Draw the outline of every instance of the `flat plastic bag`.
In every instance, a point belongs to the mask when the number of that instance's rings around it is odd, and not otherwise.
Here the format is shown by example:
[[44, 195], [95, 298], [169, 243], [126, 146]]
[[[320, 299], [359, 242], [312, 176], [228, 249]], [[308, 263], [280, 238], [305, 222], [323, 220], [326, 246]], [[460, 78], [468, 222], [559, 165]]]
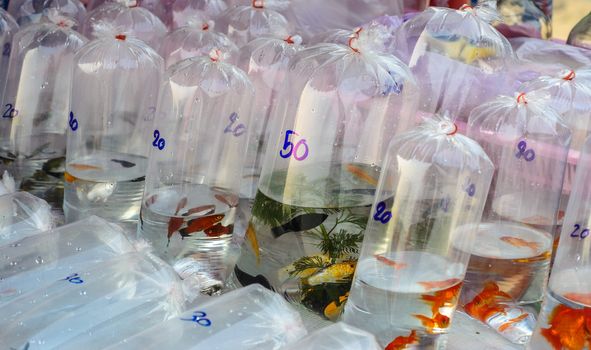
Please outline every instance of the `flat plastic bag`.
[[19, 8], [15, 16], [16, 19], [20, 26], [24, 26], [32, 23], [36, 23], [40, 21], [43, 15], [43, 12], [49, 9], [54, 9], [64, 16], [74, 19], [77, 23], [72, 26], [76, 29], [77, 25], [83, 22], [86, 16], [86, 10], [83, 4], [78, 0], [51, 0], [47, 1], [29, 0], [25, 0]]
[[419, 84], [422, 104], [419, 108], [426, 112], [449, 112], [452, 118], [463, 121], [467, 120], [470, 112], [473, 108], [503, 93], [512, 93], [506, 83], [505, 70], [512, 64], [514, 55], [509, 43], [489, 22], [498, 18], [493, 1], [484, 1], [482, 5], [473, 8], [467, 7], [461, 10], [431, 7], [404, 23], [395, 34], [393, 46], [396, 54], [408, 63]]
[[[0, 306], [0, 335], [4, 346], [19, 349], [60, 349], [103, 348], [113, 340], [132, 335], [152, 325], [179, 314], [185, 307], [185, 298], [181, 281], [172, 268], [159, 259], [148, 254], [129, 253], [107, 261], [84, 267], [75, 265], [72, 272], [61, 275], [42, 287], [33, 289], [8, 303]], [[97, 330], [102, 331], [100, 338], [92, 333]], [[25, 273], [32, 280], [36, 276]]]
[[229, 349], [252, 350], [281, 349], [306, 335], [306, 331], [298, 313], [290, 307], [283, 297], [270, 291], [259, 285], [252, 285], [228, 293], [221, 296], [207, 299], [198, 299], [197, 303], [178, 318], [169, 320], [149, 329], [114, 346], [108, 348], [109, 350], [122, 349], [212, 349]]
[[344, 350], [380, 350], [382, 349], [377, 342], [374, 336], [370, 333], [359, 329], [342, 322], [328, 326], [311, 334], [297, 342], [286, 347], [285, 350], [331, 350], [335, 349]]
[[18, 192], [9, 194], [0, 195], [0, 246], [10, 244], [20, 239], [52, 228], [54, 224], [50, 206], [43, 200], [25, 192]]
[[136, 251], [134, 243], [128, 239], [122, 229], [97, 217], [91, 217], [72, 224], [21, 239], [8, 245], [0, 246], [0, 305], [5, 303], [15, 298], [72, 272], [73, 266], [83, 267], [106, 261], [125, 253]]

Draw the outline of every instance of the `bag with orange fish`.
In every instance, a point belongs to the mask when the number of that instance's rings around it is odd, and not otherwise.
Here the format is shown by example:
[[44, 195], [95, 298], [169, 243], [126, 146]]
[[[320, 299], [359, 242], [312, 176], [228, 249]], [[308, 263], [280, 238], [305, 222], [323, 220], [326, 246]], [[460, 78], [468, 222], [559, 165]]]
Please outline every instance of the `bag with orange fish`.
[[[61, 274], [57, 275], [43, 286], [25, 291], [17, 298], [0, 306], [0, 336], [4, 347], [18, 349], [103, 349], [113, 343], [142, 331], [148, 327], [178, 316], [195, 295], [168, 264], [148, 253], [133, 252], [114, 257], [106, 261], [85, 266], [77, 265], [72, 266], [70, 271], [61, 270]], [[29, 278], [34, 280], [36, 276], [29, 274]]]
[[589, 242], [591, 215], [591, 193], [588, 188], [591, 181], [591, 137], [589, 137], [580, 151], [581, 155], [577, 166], [576, 175], [566, 212], [555, 259], [537, 325], [528, 348], [532, 350], [591, 350], [591, 277], [591, 262], [588, 257], [590, 248]]
[[239, 285], [259, 283], [284, 295], [290, 300], [328, 319], [335, 320], [340, 314], [347, 298], [368, 216], [388, 142], [393, 136], [413, 123], [418, 102], [416, 83], [408, 67], [395, 57], [380, 51], [382, 36], [380, 32], [361, 30], [345, 44], [327, 43], [305, 48], [294, 54], [285, 70], [286, 75], [269, 114], [271, 125], [257, 190], [252, 207], [252, 217], [247, 228], [241, 254], [235, 269], [233, 282]]
[[496, 170], [481, 224], [478, 229], [478, 239], [470, 251], [471, 255], [461, 300], [464, 310], [473, 317], [487, 324], [512, 342], [524, 344], [532, 333], [534, 310], [528, 306], [534, 307], [542, 298], [553, 248], [557, 241], [557, 221], [565, 215], [559, 212], [563, 180], [571, 136], [571, 131], [559, 113], [548, 106], [548, 95], [534, 92], [499, 97], [474, 109], [470, 116], [467, 134], [479, 141], [494, 163]]
[[[7, 245], [28, 236], [51, 229], [54, 225], [53, 218], [50, 206], [43, 200], [25, 192], [17, 192], [15, 193], [0, 195], [0, 246]], [[2, 184], [0, 181], [0, 189]]]
[[313, 350], [331, 350], [335, 349], [344, 350], [379, 350], [383, 349], [377, 342], [375, 338], [372, 334], [341, 322], [339, 322], [321, 329], [311, 334], [297, 342], [284, 349], [287, 350], [298, 350], [302, 349]]
[[436, 115], [415, 128], [394, 138], [390, 144], [379, 182], [376, 197], [370, 215], [353, 283], [343, 316], [345, 322], [373, 333], [382, 346], [389, 350], [412, 348], [443, 348], [460, 292], [469, 257], [469, 250], [473, 243], [476, 229], [480, 221], [494, 168], [484, 150], [473, 140], [459, 133], [456, 125], [448, 117]]

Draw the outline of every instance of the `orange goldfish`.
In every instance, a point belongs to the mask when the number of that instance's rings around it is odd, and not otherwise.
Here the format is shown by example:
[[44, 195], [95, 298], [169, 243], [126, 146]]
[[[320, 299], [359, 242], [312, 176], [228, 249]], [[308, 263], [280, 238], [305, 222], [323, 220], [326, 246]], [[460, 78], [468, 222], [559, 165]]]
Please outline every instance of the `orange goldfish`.
[[418, 343], [419, 339], [418, 338], [415, 330], [411, 330], [410, 334], [407, 336], [399, 336], [397, 337], [385, 347], [385, 350], [403, 350], [407, 348], [407, 345], [415, 344]]
[[509, 236], [501, 236], [500, 240], [516, 247], [527, 247], [531, 249], [534, 253], [537, 253], [539, 248], [539, 243], [535, 242], [527, 241], [521, 238]]
[[179, 230], [179, 231], [183, 237], [187, 237], [192, 233], [198, 232], [210, 228], [220, 222], [224, 217], [224, 215], [218, 215], [214, 215], [206, 216], [194, 219], [188, 221], [188, 224], [186, 228]]
[[67, 166], [79, 171], [94, 170], [101, 170], [101, 167], [90, 165], [74, 163], [71, 163]]
[[345, 295], [339, 297], [338, 303], [335, 301], [331, 302], [330, 304], [325, 307], [324, 312], [325, 317], [332, 321], [336, 321], [342, 312], [343, 309], [346, 301], [347, 301], [350, 292], [346, 292]]
[[258, 241], [256, 237], [256, 233], [252, 224], [253, 223], [249, 223], [248, 226], [247, 230], [245, 234], [246, 238], [250, 243], [253, 251], [256, 257], [257, 266], [260, 262], [260, 254]]
[[346, 167], [347, 170], [354, 175], [360, 179], [373, 186], [377, 186], [377, 179], [374, 178], [361, 168], [359, 166], [351, 164], [348, 164]]
[[519, 316], [509, 320], [505, 322], [498, 327], [498, 331], [501, 332], [505, 331], [507, 329], [516, 323], [517, 323], [523, 320], [528, 317], [528, 313], [524, 313]]
[[447, 328], [451, 322], [449, 317], [439, 313], [436, 313], [432, 319], [428, 317], [423, 315], [415, 314], [413, 316], [419, 319], [424, 327], [427, 329], [427, 332], [432, 333], [434, 328]]
[[395, 270], [399, 270], [407, 267], [408, 265], [405, 263], [399, 263], [397, 262], [380, 255], [377, 254], [373, 256], [379, 261], [389, 266], [394, 268]]
[[427, 303], [432, 304], [431, 310], [434, 315], [438, 313], [440, 308], [446, 306], [453, 306], [456, 301], [462, 286], [462, 283], [458, 283], [449, 288], [435, 292], [433, 295], [427, 294], [421, 296], [421, 299]]
[[427, 291], [434, 289], [439, 289], [450, 286], [450, 285], [453, 286], [457, 284], [462, 280], [455, 278], [445, 280], [441, 281], [433, 281], [419, 282], [417, 283], [424, 287]]
[[504, 292], [502, 292], [496, 283], [492, 281], [487, 281], [484, 285], [483, 289], [479, 294], [475, 296], [473, 300], [464, 306], [464, 310], [471, 316], [483, 322], [485, 322], [491, 316], [497, 313], [504, 313], [504, 306], [499, 304], [498, 299], [505, 299], [510, 300], [511, 296]]
[[220, 223], [217, 224], [211, 227], [204, 230], [204, 233], [209, 237], [219, 237], [223, 235], [232, 233], [233, 229], [233, 225], [225, 226], [224, 226]]
[[65, 173], [64, 171], [64, 180], [69, 183], [72, 183], [76, 181], [77, 179], [77, 178], [66, 171]]
[[591, 293], [576, 293], [572, 292], [570, 293], [566, 293], [565, 292], [564, 297], [572, 301], [590, 306], [591, 306]]
[[553, 311], [549, 317], [548, 323], [550, 327], [541, 329], [541, 333], [552, 346], [556, 350], [560, 350], [564, 349], [571, 350], [583, 350], [589, 342], [591, 329], [591, 308], [575, 309], [570, 308], [564, 305], [559, 305]]

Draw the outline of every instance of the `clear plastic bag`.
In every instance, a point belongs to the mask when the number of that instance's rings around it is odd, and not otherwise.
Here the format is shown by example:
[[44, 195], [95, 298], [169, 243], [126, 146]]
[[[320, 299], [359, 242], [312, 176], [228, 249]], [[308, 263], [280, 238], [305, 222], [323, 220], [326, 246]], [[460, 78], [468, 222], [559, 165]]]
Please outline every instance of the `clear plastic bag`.
[[0, 245], [8, 245], [20, 239], [40, 232], [49, 230], [54, 226], [53, 217], [51, 213], [51, 207], [43, 200], [25, 192], [17, 192], [9, 194], [0, 195]]
[[285, 350], [331, 350], [335, 349], [344, 350], [379, 350], [383, 349], [377, 342], [374, 336], [370, 333], [348, 325], [342, 322], [337, 323], [326, 327], [322, 329], [318, 330], [297, 342], [288, 346]]
[[217, 49], [227, 54], [230, 61], [234, 60], [239, 48], [224, 34], [214, 31], [213, 22], [209, 21], [200, 24], [194, 23], [177, 29], [167, 35], [163, 40], [159, 48], [159, 52], [165, 60], [166, 69], [178, 62], [187, 58], [202, 56], [208, 56], [212, 50]]
[[418, 94], [415, 81], [407, 66], [393, 56], [373, 51], [374, 41], [366, 41], [369, 37], [351, 38], [349, 45], [321, 44], [300, 50], [292, 59], [280, 94], [271, 112], [270, 135], [252, 213], [241, 255], [235, 270], [235, 282], [242, 285], [260, 283], [279, 292], [295, 303], [303, 304], [311, 311], [328, 318], [335, 318], [333, 303], [339, 304], [349, 290], [358, 251], [366, 224], [386, 149], [391, 137], [414, 123]]
[[227, 10], [228, 6], [224, 0], [176, 0], [172, 6], [172, 21], [173, 19], [172, 28], [179, 28], [188, 24], [192, 21], [197, 18], [205, 20], [214, 20], [222, 13]]
[[248, 5], [241, 5], [230, 8], [221, 14], [216, 21], [220, 31], [227, 34], [230, 39], [240, 48], [252, 40], [264, 36], [270, 37], [284, 38], [288, 36], [293, 30], [292, 26], [282, 14], [278, 10], [285, 8], [288, 0], [252, 0], [252, 4]]
[[584, 49], [549, 40], [545, 40], [529, 38], [511, 38], [510, 42], [518, 58], [525, 61], [533, 65], [539, 65], [541, 69], [549, 66], [552, 70], [545, 70], [545, 74], [550, 74], [556, 70], [556, 64], [559, 64], [567, 68], [575, 70], [587, 66], [591, 66], [591, 50]]
[[[18, 30], [18, 25], [12, 16], [2, 8], [0, 8], [0, 101], [4, 101], [2, 99], [7, 80], [7, 72], [10, 54], [12, 50], [13, 40], [13, 36]], [[3, 110], [0, 118], [4, 116]], [[6, 107], [8, 106], [2, 105], [1, 107]]]
[[78, 0], [57, 0], [43, 1], [25, 0], [19, 8], [15, 16], [16, 19], [20, 26], [24, 26], [33, 23], [39, 22], [43, 16], [43, 12], [50, 9], [54, 9], [62, 15], [73, 19], [77, 22], [71, 26], [75, 29], [77, 29], [78, 24], [82, 23], [86, 16], [86, 10], [83, 4]]
[[458, 301], [477, 227], [480, 222], [494, 170], [494, 166], [484, 151], [474, 140], [457, 133], [458, 127], [447, 118], [435, 116], [412, 130], [395, 137], [390, 144], [379, 182], [349, 297], [344, 307], [343, 320], [347, 323], [373, 333], [383, 347], [390, 347], [416, 344], [438, 348], [447, 341], [445, 337]]
[[164, 68], [163, 60], [150, 46], [120, 30], [102, 22], [104, 26], [101, 37], [90, 42], [78, 51], [74, 60], [71, 107], [67, 121], [69, 126], [65, 176], [64, 209], [66, 222], [71, 222], [90, 215], [96, 215], [115, 221], [135, 223], [139, 213], [147, 167], [149, 150], [155, 145], [152, 126], [156, 113], [156, 102]]
[[127, 7], [124, 3], [116, 2], [106, 2], [92, 11], [88, 14], [83, 27], [83, 32], [90, 38], [97, 38], [102, 35], [100, 31], [96, 32], [96, 26], [102, 22], [110, 24], [115, 27], [120, 31], [125, 32], [128, 36], [132, 36], [143, 41], [154, 48], [158, 48], [161, 42], [168, 32], [167, 28], [161, 20], [147, 9], [142, 7]]
[[92, 217], [81, 221], [28, 237], [23, 238], [10, 244], [0, 246], [0, 305], [40, 287], [50, 282], [70, 273], [74, 267], [86, 267], [112, 259], [122, 254], [136, 251], [134, 243], [129, 240], [121, 228], [96, 217]]
[[591, 49], [591, 12], [578, 22], [573, 28], [569, 34], [567, 41], [568, 44], [571, 45], [587, 49]]
[[285, 81], [290, 60], [301, 48], [301, 36], [289, 36], [284, 39], [280, 39], [265, 37], [255, 39], [241, 48], [238, 59], [239, 65], [248, 75], [255, 88], [255, 99], [253, 103], [253, 116], [244, 170], [242, 174], [241, 197], [253, 199], [256, 193], [262, 166], [262, 161], [268, 140], [271, 136], [271, 108], [276, 104], [279, 97], [279, 93]]
[[421, 104], [420, 109], [426, 112], [449, 112], [454, 119], [465, 122], [473, 108], [503, 93], [512, 93], [506, 83], [506, 70], [513, 62], [514, 56], [510, 43], [488, 22], [498, 18], [493, 2], [487, 0], [475, 8], [465, 7], [461, 10], [431, 7], [404, 23], [396, 33], [392, 47], [403, 61], [408, 63], [418, 81], [421, 95]]
[[[74, 266], [71, 273], [61, 275], [40, 288], [34, 288], [8, 303], [0, 306], [0, 335], [4, 346], [20, 349], [102, 348], [111, 342], [136, 333], [178, 314], [186, 307], [182, 284], [178, 276], [167, 264], [150, 254], [130, 253], [90, 266]], [[96, 338], [92, 331], [108, 328], [114, 333], [102, 333], [106, 338]], [[26, 274], [28, 278], [35, 279], [34, 275]], [[113, 330], [115, 324], [121, 326]], [[82, 347], [72, 347], [75, 343]]]
[[203, 283], [208, 293], [219, 292], [229, 273], [229, 247], [238, 211], [238, 195], [247, 146], [254, 89], [246, 74], [234, 65], [223, 62], [223, 53], [213, 50], [210, 57], [197, 57], [184, 60], [171, 67], [167, 72], [167, 80], [161, 90], [157, 111], [158, 117], [153, 126], [152, 133], [158, 139], [150, 155], [148, 172], [142, 205], [139, 231], [153, 246], [157, 253], [173, 265], [182, 276], [196, 274], [207, 279]]
[[534, 325], [535, 311], [527, 308], [541, 301], [547, 279], [557, 223], [557, 217], [564, 174], [572, 133], [559, 114], [547, 105], [547, 97], [543, 94], [529, 94], [521, 93], [514, 96], [501, 96], [474, 109], [469, 118], [468, 134], [481, 144], [494, 163], [496, 170], [481, 224], [478, 229], [478, 239], [471, 251], [471, 256], [460, 300], [465, 312], [474, 318], [490, 326], [511, 342], [523, 344], [528, 341]]
[[47, 10], [43, 22], [24, 27], [14, 35], [8, 70], [8, 82], [2, 104], [4, 110], [3, 118], [0, 118], [0, 157], [4, 159], [3, 164], [15, 178], [20, 185], [20, 189], [28, 191], [52, 203], [61, 203], [61, 194], [63, 165], [66, 148], [66, 139], [65, 135], [72, 87], [71, 83], [74, 54], [87, 40], [71, 28], [74, 21], [57, 13], [55, 9]]
[[273, 349], [278, 350], [306, 335], [306, 331], [303, 325], [299, 314], [288, 305], [281, 296], [265, 289], [259, 285], [254, 285], [238, 289], [221, 296], [197, 301], [191, 309], [178, 318], [164, 322], [118, 344], [108, 350], [123, 349], [239, 349], [243, 350], [252, 349], [260, 350]]
[[496, 28], [504, 35], [508, 38], [515, 37], [527, 37], [545, 39], [550, 39], [552, 35], [551, 19], [539, 8], [535, 5], [534, 0], [499, 0], [497, 3], [497, 8], [502, 18], [501, 22], [496, 24]]

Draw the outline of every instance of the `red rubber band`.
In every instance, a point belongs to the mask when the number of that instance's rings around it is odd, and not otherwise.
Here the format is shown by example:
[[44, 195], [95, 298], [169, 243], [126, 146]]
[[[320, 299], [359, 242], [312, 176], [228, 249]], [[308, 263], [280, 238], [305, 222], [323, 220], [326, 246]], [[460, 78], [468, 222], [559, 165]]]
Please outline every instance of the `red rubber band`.
[[454, 123], [453, 122], [453, 127], [454, 127], [453, 131], [452, 131], [446, 134], [449, 136], [451, 136], [457, 133], [458, 129], [457, 125]]
[[210, 59], [214, 62], [218, 62], [220, 60], [221, 56], [221, 51], [219, 49], [215, 49], [211, 54], [210, 52]]
[[473, 7], [469, 5], [465, 4], [463, 5], [459, 8], [459, 10], [464, 11], [473, 10]]
[[126, 41], [126, 35], [122, 34], [119, 34], [114, 37], [118, 40], [124, 41], [125, 39]]
[[527, 100], [525, 98], [526, 93], [523, 92], [521, 93], [517, 96], [517, 101], [518, 103], [522, 103], [527, 104]]
[[207, 31], [209, 29], [209, 25], [208, 23], [204, 23], [202, 26], [202, 30], [205, 31]]
[[570, 70], [568, 74], [562, 78], [565, 80], [570, 81], [574, 79], [576, 74], [575, 73], [573, 70]]
[[353, 43], [359, 39], [360, 33], [361, 32], [363, 28], [361, 27], [359, 27], [355, 29], [353, 35], [349, 38], [348, 42], [348, 46], [355, 52], [358, 53], [360, 52], [358, 48], [353, 47]]
[[264, 7], [264, 5], [263, 0], [252, 0], [252, 7], [259, 9], [265, 8]]
[[294, 42], [291, 35], [290, 35], [285, 39], [284, 40], [285, 42], [289, 44], [294, 44]]

